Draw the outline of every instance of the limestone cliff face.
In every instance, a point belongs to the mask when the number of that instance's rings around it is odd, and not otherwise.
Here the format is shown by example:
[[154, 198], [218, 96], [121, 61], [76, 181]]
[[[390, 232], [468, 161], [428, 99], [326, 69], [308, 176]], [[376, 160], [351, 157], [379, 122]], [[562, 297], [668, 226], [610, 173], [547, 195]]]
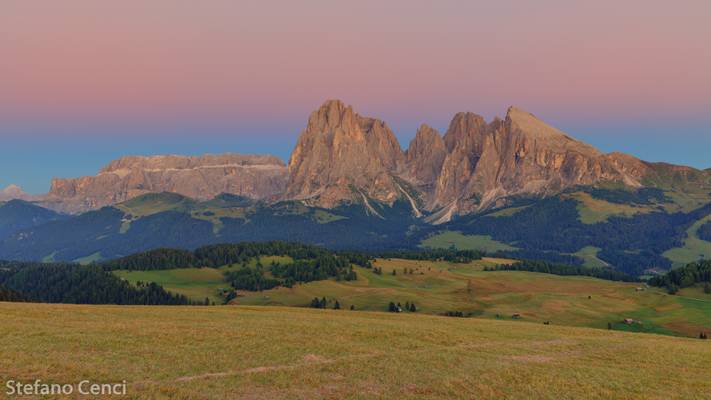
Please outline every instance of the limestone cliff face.
[[[345, 202], [372, 199], [390, 203], [401, 196], [409, 200], [416, 215], [421, 215], [419, 207], [431, 212], [430, 222], [446, 222], [455, 215], [476, 212], [505, 204], [514, 196], [546, 197], [578, 185], [593, 185], [604, 182], [617, 182], [634, 187], [641, 186], [641, 180], [649, 171], [649, 165], [635, 158], [620, 154], [603, 154], [593, 147], [577, 140], [546, 124], [529, 113], [514, 107], [510, 107], [504, 119], [495, 119], [489, 123], [474, 113], [457, 113], [443, 138], [430, 126], [422, 125], [404, 154], [390, 129], [382, 121], [361, 117], [341, 101], [328, 101], [311, 115], [306, 129], [302, 132], [289, 163], [289, 183], [284, 198], [303, 200], [310, 204], [329, 208]], [[420, 193], [406, 193], [401, 183], [406, 183]]]
[[287, 171], [282, 161], [275, 157], [232, 154], [193, 157], [179, 156], [124, 157], [114, 161], [100, 171], [98, 175], [69, 179], [53, 179], [50, 191], [44, 200], [44, 204], [52, 208], [67, 212], [80, 212], [124, 201], [146, 193], [167, 191], [181, 194], [199, 200], [210, 199], [221, 193], [230, 193], [257, 199], [264, 199], [283, 194], [287, 179]]
[[411, 142], [406, 153], [407, 176], [416, 184], [419, 186], [429, 187], [435, 183], [440, 174], [447, 152], [444, 141], [437, 131], [424, 123], [418, 130], [415, 137]]
[[401, 192], [394, 176], [404, 165], [405, 156], [396, 138], [388, 126], [380, 120], [360, 116], [350, 107], [337, 100], [331, 100], [326, 102], [317, 110], [312, 113], [306, 127], [299, 138], [288, 164], [289, 180], [285, 197], [289, 199], [303, 200], [309, 204], [329, 208], [345, 202], [360, 201], [367, 202], [367, 198], [390, 203], [400, 196]]
[[433, 199], [427, 207], [433, 209], [444, 207], [455, 207], [458, 202], [468, 195], [469, 188], [480, 159], [484, 151], [484, 147], [488, 139], [490, 128], [482, 117], [473, 113], [456, 113], [444, 137], [447, 153], [434, 189]]

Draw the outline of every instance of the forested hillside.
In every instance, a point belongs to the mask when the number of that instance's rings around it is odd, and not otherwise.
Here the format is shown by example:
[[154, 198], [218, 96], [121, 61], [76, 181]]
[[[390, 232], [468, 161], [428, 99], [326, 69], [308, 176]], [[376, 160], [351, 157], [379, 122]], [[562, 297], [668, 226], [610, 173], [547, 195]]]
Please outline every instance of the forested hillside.
[[[481, 213], [457, 217], [446, 224], [434, 225], [414, 216], [411, 205], [401, 199], [390, 205], [370, 199], [365, 203], [346, 204], [330, 209], [310, 207], [299, 202], [263, 203], [232, 195], [222, 195], [210, 201], [198, 202], [173, 193], [150, 194], [110, 207], [21, 229], [0, 240], [0, 258], [31, 261], [103, 262], [140, 252], [164, 248], [179, 250], [142, 255], [141, 268], [176, 266], [210, 266], [228, 260], [192, 254], [194, 249], [221, 243], [285, 240], [326, 247], [331, 250], [365, 252], [370, 254], [403, 256], [424, 246], [465, 251], [484, 250], [507, 257], [590, 266], [609, 266], [634, 277], [684, 264], [711, 253], [711, 205], [703, 193], [694, 198], [656, 188], [633, 190], [590, 188], [576, 188], [551, 198], [515, 198], [511, 204]], [[232, 263], [241, 263], [242, 259], [230, 257]], [[448, 242], [453, 235], [458, 235], [455, 242]]]
[[27, 300], [52, 303], [97, 304], [178, 305], [193, 304], [184, 296], [171, 294], [155, 283], [144, 283], [137, 285], [133, 285], [96, 266], [82, 266], [75, 264], [66, 264], [58, 263], [48, 264], [13, 262], [2, 263], [0, 271], [0, 286], [10, 290], [9, 296], [8, 301]]
[[[584, 260], [575, 254], [587, 246], [599, 247], [598, 258], [622, 271], [632, 275], [639, 275], [649, 268], [670, 268], [673, 262], [663, 254], [670, 249], [683, 246], [688, 230], [693, 223], [711, 214], [711, 204], [688, 212], [667, 212], [660, 208], [645, 209], [641, 212], [628, 215], [611, 215], [597, 223], [584, 223], [580, 218], [581, 204], [573, 198], [556, 197], [529, 203], [522, 201], [523, 206], [514, 214], [505, 216], [493, 215], [466, 217], [447, 224], [446, 229], [470, 235], [487, 235], [500, 242], [511, 244], [518, 249], [505, 252], [510, 256], [529, 259], [539, 259], [568, 264], [582, 264]], [[622, 201], [634, 195], [604, 191], [595, 193], [612, 201]], [[650, 192], [639, 201], [649, 201]]]
[[6, 202], [0, 202], [0, 241], [8, 235], [17, 231], [34, 227], [50, 222], [64, 219], [69, 217], [38, 206], [26, 201], [20, 200], [13, 200]]
[[0, 301], [9, 302], [19, 302], [26, 301], [25, 297], [13, 290], [8, 289], [1, 286], [0, 287]]
[[689, 264], [684, 267], [674, 269], [663, 275], [659, 275], [652, 278], [649, 282], [652, 285], [660, 287], [666, 287], [670, 293], [676, 293], [680, 288], [684, 288], [696, 285], [704, 285], [706, 293], [711, 293], [711, 289], [709, 286], [711, 283], [711, 260], [705, 260]]
[[697, 232], [699, 239], [711, 242], [711, 221], [710, 221], [701, 226]]

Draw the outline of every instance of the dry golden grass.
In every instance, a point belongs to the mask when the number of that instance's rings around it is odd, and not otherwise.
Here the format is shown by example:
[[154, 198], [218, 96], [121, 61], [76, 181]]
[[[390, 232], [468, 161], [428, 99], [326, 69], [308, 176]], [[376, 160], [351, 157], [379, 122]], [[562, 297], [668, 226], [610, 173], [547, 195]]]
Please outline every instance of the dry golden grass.
[[708, 399], [711, 392], [708, 365], [711, 355], [710, 343], [698, 340], [518, 322], [382, 313], [266, 307], [122, 307], [0, 303], [2, 354], [0, 378], [22, 380], [42, 379], [47, 382], [106, 381], [128, 380], [129, 398], [212, 399], [368, 399], [373, 398], [406, 399], [565, 399]]
[[[520, 314], [524, 321], [599, 328], [605, 329], [611, 322], [615, 329], [697, 337], [700, 332], [711, 332], [711, 297], [707, 298], [698, 290], [673, 296], [658, 288], [648, 288], [638, 292], [639, 283], [625, 283], [578, 276], [560, 276], [548, 274], [513, 271], [483, 272], [484, 267], [504, 263], [508, 260], [483, 259], [466, 264], [454, 264], [442, 261], [419, 261], [392, 258], [375, 260], [374, 265], [382, 269], [383, 275], [377, 275], [371, 270], [356, 268], [358, 281], [327, 280], [296, 285], [292, 288], [282, 287], [261, 292], [239, 291], [239, 297], [233, 301], [237, 305], [308, 306], [314, 297], [328, 299], [330, 308], [337, 299], [341, 307], [369, 311], [386, 311], [389, 302], [415, 302], [419, 313], [442, 314], [447, 311], [462, 311], [480, 318], [509, 319], [514, 314]], [[641, 321], [640, 325], [629, 326], [621, 323], [626, 317]], [[413, 274], [404, 274], [404, 269], [415, 270]]]

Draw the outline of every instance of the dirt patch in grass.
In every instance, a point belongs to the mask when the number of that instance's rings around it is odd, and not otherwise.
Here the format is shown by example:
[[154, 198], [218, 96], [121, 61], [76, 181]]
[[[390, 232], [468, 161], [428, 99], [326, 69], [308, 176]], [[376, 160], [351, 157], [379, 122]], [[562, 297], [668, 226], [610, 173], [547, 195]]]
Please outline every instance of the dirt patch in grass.
[[541, 355], [517, 355], [515, 356], [510, 356], [510, 359], [517, 362], [522, 362], [543, 363], [548, 363], [554, 360], [555, 358]]
[[698, 325], [684, 321], [673, 321], [673, 322], [662, 324], [662, 326], [676, 332], [682, 332], [687, 335], [691, 337], [697, 337], [702, 332], [709, 334], [711, 334], [711, 330], [708, 326], [704, 327], [705, 326]]

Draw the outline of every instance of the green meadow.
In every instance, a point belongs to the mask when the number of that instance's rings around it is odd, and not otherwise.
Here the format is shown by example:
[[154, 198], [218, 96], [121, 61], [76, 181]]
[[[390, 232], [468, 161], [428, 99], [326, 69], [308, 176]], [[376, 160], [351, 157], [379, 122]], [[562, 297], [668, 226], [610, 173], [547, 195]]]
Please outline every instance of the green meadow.
[[[117, 276], [134, 284], [138, 282], [155, 282], [172, 292], [184, 295], [196, 301], [202, 301], [206, 298], [218, 304], [222, 303], [221, 291], [229, 289], [230, 285], [224, 278], [224, 272], [241, 267], [237, 265], [231, 265], [218, 268], [186, 268], [163, 270], [135, 271], [131, 270], [120, 270], [112, 272]], [[282, 256], [263, 256], [258, 260], [266, 267], [273, 262], [288, 263], [293, 261], [290, 257]], [[248, 265], [252, 267], [256, 266], [257, 260], [253, 258]]]
[[684, 241], [684, 246], [682, 247], [672, 249], [664, 253], [664, 256], [673, 261], [676, 267], [685, 265], [698, 260], [711, 257], [711, 242], [705, 241], [698, 238], [697, 232], [700, 227], [711, 220], [711, 215], [710, 215], [695, 222], [687, 231], [687, 237]]
[[449, 248], [453, 246], [460, 250], [480, 250], [492, 253], [499, 251], [507, 251], [516, 250], [516, 248], [505, 243], [494, 240], [490, 236], [484, 235], [465, 235], [459, 232], [453, 231], [444, 231], [428, 238], [422, 241], [421, 246], [429, 248]]
[[[609, 324], [615, 329], [694, 337], [702, 331], [711, 331], [711, 296], [705, 295], [700, 289], [688, 288], [676, 295], [668, 295], [665, 291], [635, 283], [614, 282], [587, 277], [565, 276], [515, 271], [484, 271], [484, 267], [490, 267], [510, 260], [486, 258], [466, 264], [457, 264], [441, 261], [425, 261], [394, 259], [378, 259], [373, 263], [383, 274], [376, 273], [374, 269], [355, 267], [358, 279], [354, 281], [325, 280], [296, 285], [291, 288], [281, 287], [259, 292], [239, 291], [232, 305], [244, 305], [308, 307], [314, 298], [327, 298], [329, 308], [333, 308], [337, 300], [341, 309], [353, 309], [357, 311], [386, 311], [389, 303], [415, 303], [418, 314], [440, 315], [450, 311], [459, 311], [471, 317], [499, 320], [511, 320], [514, 314], [518, 314], [518, 321], [607, 329]], [[226, 266], [219, 268], [183, 269], [152, 271], [116, 271], [117, 275], [130, 281], [156, 282], [173, 292], [180, 293], [199, 301], [207, 297], [219, 305], [223, 302], [219, 289], [229, 289], [229, 284], [221, 277], [225, 270], [239, 266]], [[261, 264], [268, 265], [272, 260], [285, 263], [291, 260], [262, 257]], [[627, 318], [635, 319], [635, 323], [629, 326], [621, 321]], [[256, 265], [255, 259], [249, 265]]]

